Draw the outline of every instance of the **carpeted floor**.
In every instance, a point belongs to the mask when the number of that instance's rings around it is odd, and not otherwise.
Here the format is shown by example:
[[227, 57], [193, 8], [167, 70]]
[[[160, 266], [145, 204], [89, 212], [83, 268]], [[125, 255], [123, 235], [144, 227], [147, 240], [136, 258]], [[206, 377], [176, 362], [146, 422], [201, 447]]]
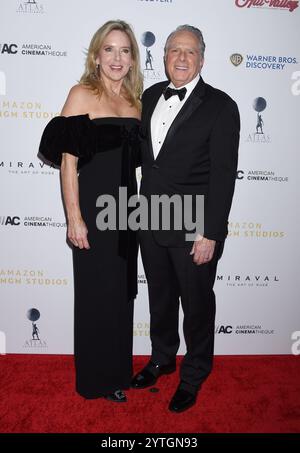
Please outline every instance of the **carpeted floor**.
[[[196, 406], [181, 414], [175, 414], [168, 411], [167, 407], [178, 381], [178, 372], [168, 376], [162, 376], [157, 383], [158, 393], [148, 389], [127, 391], [128, 402], [120, 404], [112, 403], [104, 399], [86, 400], [76, 394], [74, 390], [74, 378], [73, 357], [64, 355], [9, 355], [0, 356], [0, 433], [36, 433], [41, 432], [56, 433], [148, 433], [300, 433], [300, 357], [284, 355], [276, 356], [216, 356], [213, 372], [202, 388], [199, 394]], [[134, 361], [136, 371], [146, 364], [148, 357], [136, 356]]]

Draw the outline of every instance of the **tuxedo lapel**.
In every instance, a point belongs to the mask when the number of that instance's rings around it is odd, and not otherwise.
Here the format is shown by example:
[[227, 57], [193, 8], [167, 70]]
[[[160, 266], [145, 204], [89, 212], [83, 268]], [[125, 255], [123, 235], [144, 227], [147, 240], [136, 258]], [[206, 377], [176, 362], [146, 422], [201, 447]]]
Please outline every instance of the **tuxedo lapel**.
[[176, 131], [183, 123], [187, 121], [194, 111], [202, 104], [205, 93], [205, 84], [201, 76], [199, 81], [182, 108], [177, 115], [171, 125], [166, 136], [163, 144], [157, 157], [158, 160], [161, 156], [161, 155], [165, 153]]
[[165, 88], [169, 83], [167, 80], [166, 83], [159, 87], [159, 88], [153, 96], [151, 100], [148, 104], [146, 108], [146, 112], [144, 112], [146, 124], [147, 124], [147, 134], [148, 140], [149, 150], [153, 159], [154, 159], [154, 155], [152, 142], [151, 125], [151, 118], [158, 101], [163, 92]]

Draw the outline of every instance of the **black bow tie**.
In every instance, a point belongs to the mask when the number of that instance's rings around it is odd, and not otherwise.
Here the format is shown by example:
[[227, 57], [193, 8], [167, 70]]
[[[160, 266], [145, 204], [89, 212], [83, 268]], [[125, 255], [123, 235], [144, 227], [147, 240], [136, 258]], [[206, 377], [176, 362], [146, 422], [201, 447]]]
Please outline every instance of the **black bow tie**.
[[185, 87], [180, 89], [174, 89], [170, 87], [168, 87], [164, 90], [163, 94], [165, 99], [166, 100], [173, 96], [174, 95], [178, 95], [178, 96], [181, 102], [183, 100], [186, 94], [187, 90]]

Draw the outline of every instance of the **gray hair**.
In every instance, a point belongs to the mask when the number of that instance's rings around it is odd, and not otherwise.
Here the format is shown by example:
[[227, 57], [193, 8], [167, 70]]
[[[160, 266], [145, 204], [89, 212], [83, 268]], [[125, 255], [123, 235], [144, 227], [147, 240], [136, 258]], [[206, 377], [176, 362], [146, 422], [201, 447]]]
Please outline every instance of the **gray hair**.
[[168, 49], [169, 42], [177, 32], [186, 31], [192, 33], [197, 39], [199, 43], [199, 47], [201, 56], [203, 59], [205, 50], [205, 44], [202, 33], [199, 29], [193, 26], [185, 24], [186, 25], [181, 25], [176, 28], [173, 32], [171, 32], [167, 38], [164, 49], [164, 51], [165, 55]]

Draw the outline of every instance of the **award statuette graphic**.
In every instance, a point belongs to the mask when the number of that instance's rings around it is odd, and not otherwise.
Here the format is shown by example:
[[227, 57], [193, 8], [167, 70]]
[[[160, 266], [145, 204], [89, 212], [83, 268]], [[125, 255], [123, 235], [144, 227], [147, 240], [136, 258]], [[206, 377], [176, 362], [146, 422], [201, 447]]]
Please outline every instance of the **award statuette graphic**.
[[25, 348], [36, 349], [41, 349], [46, 348], [48, 347], [46, 341], [40, 337], [40, 331], [38, 327], [37, 322], [39, 320], [40, 316], [40, 312], [39, 310], [35, 308], [30, 308], [32, 309], [27, 310], [26, 314], [27, 320], [31, 321], [32, 327], [31, 334], [31, 338], [26, 340], [23, 346]]
[[36, 322], [40, 317], [40, 313], [37, 309], [33, 308], [32, 308], [27, 311], [27, 317], [32, 323], [32, 340], [40, 340], [39, 335], [39, 330], [36, 324]]
[[149, 47], [151, 47], [155, 42], [155, 36], [151, 31], [147, 31], [143, 33], [141, 39], [142, 44], [146, 47], [146, 53], [145, 66], [145, 70], [153, 70], [152, 61], [153, 61], [153, 57], [150, 51]]
[[257, 97], [253, 102], [253, 107], [254, 109], [257, 113], [256, 134], [264, 134], [263, 129], [264, 122], [263, 121], [262, 117], [261, 112], [265, 110], [267, 104], [265, 99], [261, 97]]

